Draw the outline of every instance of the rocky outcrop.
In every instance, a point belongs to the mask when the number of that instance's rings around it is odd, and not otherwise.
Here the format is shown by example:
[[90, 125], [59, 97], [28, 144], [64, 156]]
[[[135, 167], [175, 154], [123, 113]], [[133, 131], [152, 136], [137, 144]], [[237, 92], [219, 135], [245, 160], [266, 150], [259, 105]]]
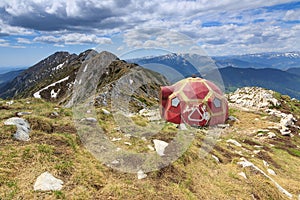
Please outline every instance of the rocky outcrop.
[[283, 136], [291, 136], [292, 132], [290, 129], [291, 128], [295, 128], [299, 130], [300, 130], [300, 127], [295, 125], [295, 122], [297, 122], [296, 118], [292, 115], [294, 114], [287, 114], [277, 110], [271, 109], [267, 109], [266, 112], [270, 115], [276, 116], [276, 117], [280, 118], [280, 122], [278, 124], [278, 129]]
[[243, 87], [245, 88], [240, 88], [235, 91], [235, 92], [231, 93], [228, 95], [229, 103], [230, 106], [234, 106], [239, 107], [245, 109], [253, 109], [251, 110], [265, 109], [271, 107], [275, 107], [280, 106], [280, 102], [275, 98], [274, 97], [274, 91], [268, 90], [262, 88], [256, 87]]

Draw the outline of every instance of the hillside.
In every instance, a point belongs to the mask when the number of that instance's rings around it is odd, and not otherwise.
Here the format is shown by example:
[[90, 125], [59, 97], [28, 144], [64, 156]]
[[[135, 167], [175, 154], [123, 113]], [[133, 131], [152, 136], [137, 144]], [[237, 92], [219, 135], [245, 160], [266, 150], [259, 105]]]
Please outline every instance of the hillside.
[[[159, 170], [147, 173], [142, 179], [138, 179], [137, 174], [125, 173], [113, 169], [100, 162], [86, 149], [78, 135], [72, 119], [72, 109], [66, 108], [54, 103], [32, 98], [16, 100], [8, 104], [4, 101], [0, 102], [1, 115], [0, 120], [0, 199], [173, 199], [289, 199], [288, 195], [292, 195], [292, 199], [297, 199], [300, 192], [299, 188], [300, 176], [300, 139], [298, 126], [300, 117], [299, 102], [273, 92], [266, 91], [258, 88], [240, 89], [240, 90], [229, 95], [230, 105], [230, 115], [234, 117], [225, 127], [213, 129], [215, 133], [221, 133], [211, 151], [204, 158], [201, 152], [206, 149], [212, 138], [208, 137], [209, 129], [197, 129], [189, 127], [186, 133], [195, 135], [192, 143], [179, 159], [167, 166]], [[105, 131], [107, 139], [122, 149], [139, 152], [153, 152], [153, 139], [159, 139], [169, 142], [175, 135], [179, 133], [175, 125], [158, 120], [149, 119], [146, 115], [135, 113], [130, 117], [138, 127], [148, 128], [155, 124], [164, 124], [164, 128], [156, 134], [145, 138], [129, 137], [118, 126], [110, 106], [98, 105], [96, 109], [98, 123]], [[292, 136], [283, 136], [280, 131], [280, 123], [282, 114], [268, 114], [267, 110], [272, 104], [262, 102], [259, 109], [250, 102], [261, 102], [261, 97], [267, 97], [274, 102], [272, 98], [276, 97], [280, 105], [271, 109], [274, 113], [278, 112], [291, 113], [298, 120], [293, 127], [289, 126]], [[15, 116], [15, 112], [23, 112], [22, 118], [26, 119], [31, 126], [30, 140], [25, 142], [15, 140], [11, 137], [17, 129], [13, 126], [5, 126], [4, 122], [9, 118]], [[61, 191], [54, 191], [42, 192], [33, 190], [33, 186], [38, 176], [46, 170], [64, 182]], [[236, 102], [237, 97], [244, 102]]]
[[0, 74], [0, 88], [1, 88], [7, 84], [7, 83], [11, 81], [24, 71], [23, 68], [22, 70], [12, 71], [7, 72], [2, 74]]
[[300, 90], [299, 86], [300, 82], [300, 76], [295, 74], [291, 74], [280, 70], [274, 69], [258, 69], [246, 68], [244, 69], [231, 67], [221, 68], [220, 70], [224, 83], [225, 87], [227, 91], [232, 91], [239, 87], [252, 86], [256, 86], [266, 88], [277, 91], [283, 94], [287, 94], [288, 95], [295, 98], [300, 99]]
[[291, 68], [287, 70], [287, 72], [292, 74], [299, 75], [300, 77], [300, 68]]

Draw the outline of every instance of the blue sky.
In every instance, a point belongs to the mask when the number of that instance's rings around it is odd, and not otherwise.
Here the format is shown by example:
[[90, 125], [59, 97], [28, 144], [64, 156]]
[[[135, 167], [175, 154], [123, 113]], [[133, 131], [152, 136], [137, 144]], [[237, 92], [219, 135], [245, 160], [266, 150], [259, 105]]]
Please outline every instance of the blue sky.
[[[108, 0], [104, 1], [92, 0], [2, 0], [0, 4], [0, 67], [13, 66], [30, 66], [51, 54], [57, 51], [68, 51], [72, 53], [79, 53], [90, 48], [104, 49], [108, 47], [112, 49], [118, 49], [123, 45], [116, 35], [122, 35], [124, 43], [138, 47], [155, 44], [164, 47], [169, 42], [175, 43], [178, 47], [187, 40], [173, 36], [170, 31], [182, 34], [194, 41], [209, 55], [225, 55], [267, 52], [277, 52], [300, 51], [300, 1], [280, 0], [263, 1], [259, 0], [188, 0], [184, 1], [162, 0], [143, 1], [139, 0]], [[150, 37], [156, 31], [161, 37]]]

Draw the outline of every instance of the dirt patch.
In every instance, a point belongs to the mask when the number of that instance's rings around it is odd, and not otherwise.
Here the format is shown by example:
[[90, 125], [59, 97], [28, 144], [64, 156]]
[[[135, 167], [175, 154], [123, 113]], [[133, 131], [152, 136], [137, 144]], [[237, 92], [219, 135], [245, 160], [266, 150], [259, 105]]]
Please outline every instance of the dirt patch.
[[73, 134], [77, 133], [77, 130], [74, 126], [70, 125], [64, 125], [60, 126], [54, 125], [53, 130], [54, 128], [54, 132], [67, 133]]
[[276, 168], [279, 169], [281, 169], [281, 166], [273, 160], [271, 156], [268, 156], [270, 155], [266, 152], [260, 151], [257, 155], [257, 157], [261, 159], [266, 161]]
[[217, 145], [214, 148], [214, 150], [221, 154], [222, 156], [223, 157], [219, 158], [220, 162], [224, 164], [230, 163], [231, 162], [233, 158], [237, 157], [237, 155], [225, 149], [224, 149], [221, 147]]

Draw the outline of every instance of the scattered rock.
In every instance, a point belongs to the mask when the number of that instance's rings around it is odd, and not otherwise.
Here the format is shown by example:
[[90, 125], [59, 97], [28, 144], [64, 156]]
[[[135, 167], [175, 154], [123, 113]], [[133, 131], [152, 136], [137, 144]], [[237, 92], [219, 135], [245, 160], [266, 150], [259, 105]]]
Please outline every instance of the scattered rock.
[[297, 121], [295, 117], [291, 114], [282, 113], [281, 111], [271, 109], [267, 109], [266, 112], [269, 114], [280, 118], [279, 128], [278, 128], [280, 132], [283, 136], [292, 136], [292, 134], [290, 128], [295, 128], [299, 130], [299, 129], [300, 128], [295, 126], [295, 122]]
[[265, 167], [269, 167], [269, 164], [264, 160], [263, 159], [263, 163]]
[[118, 141], [119, 141], [123, 138], [113, 138], [111, 141], [113, 142]]
[[59, 117], [59, 116], [58, 112], [55, 111], [51, 113], [50, 116], [55, 117]]
[[266, 134], [262, 133], [259, 133], [258, 132], [257, 137], [262, 137]]
[[29, 115], [33, 113], [31, 112], [17, 112], [16, 115], [18, 117], [24, 116], [25, 115]]
[[268, 138], [270, 138], [271, 139], [276, 137], [276, 134], [272, 132], [268, 132], [267, 136], [268, 134]]
[[183, 123], [180, 124], [176, 127], [180, 130], [188, 130], [185, 124]]
[[214, 155], [212, 155], [212, 158], [218, 163], [220, 163], [220, 161], [218, 157]]
[[116, 165], [120, 164], [120, 161], [116, 160], [115, 160], [111, 162], [112, 165]]
[[129, 142], [125, 142], [123, 143], [129, 146], [133, 145]]
[[253, 153], [256, 154], [260, 153], [262, 151], [258, 150], [254, 150]]
[[275, 176], [276, 175], [275, 171], [271, 169], [267, 169], [267, 172], [271, 175]]
[[228, 119], [230, 121], [239, 121], [236, 117], [232, 116], [229, 116]]
[[232, 139], [229, 139], [225, 142], [230, 143], [236, 145], [234, 146], [242, 147], [242, 145], [238, 142], [237, 141]]
[[30, 127], [29, 123], [25, 120], [21, 118], [15, 117], [9, 119], [4, 122], [5, 125], [15, 125], [17, 128], [17, 130], [15, 134], [14, 133], [14, 138], [21, 141], [29, 141], [30, 139], [29, 135], [30, 133]]
[[147, 146], [151, 151], [155, 151], [154, 147], [150, 146], [152, 145], [147, 145]]
[[287, 128], [283, 129], [281, 129], [280, 132], [282, 136], [290, 136], [291, 135], [291, 131]]
[[139, 180], [143, 179], [147, 177], [147, 173], [146, 175], [142, 170], [140, 170], [137, 172], [137, 176]]
[[84, 121], [92, 123], [96, 123], [97, 121], [97, 119], [96, 118], [89, 117], [87, 118], [80, 119], [82, 120], [80, 121]]
[[255, 110], [266, 108], [268, 108], [272, 106], [278, 106], [281, 104], [280, 103], [277, 99], [273, 97], [274, 91], [268, 90], [262, 88], [256, 87], [243, 87], [245, 88], [240, 88], [235, 91], [234, 93], [230, 93], [228, 96], [231, 103], [232, 104], [243, 109], [246, 108], [250, 109]]
[[166, 155], [164, 153], [165, 148], [169, 145], [168, 144], [167, 142], [155, 139], [156, 140], [153, 140], [156, 152], [158, 153], [158, 155], [162, 156]]
[[54, 177], [53, 175], [48, 172], [44, 172], [37, 178], [35, 183], [34, 186], [34, 190], [37, 191], [58, 191], [62, 189], [63, 181]]
[[255, 170], [263, 175], [271, 181], [272, 181], [279, 191], [285, 195], [289, 198], [291, 199], [294, 196], [286, 190], [281, 186], [273, 179], [263, 171], [252, 163], [247, 160], [246, 159], [242, 157], [243, 158], [240, 158], [241, 161], [237, 163], [237, 164], [242, 166], [243, 168], [247, 167], [251, 167]]
[[103, 108], [102, 107], [102, 112], [107, 115], [108, 115], [112, 114], [107, 110]]
[[217, 127], [220, 128], [224, 129], [231, 126], [229, 125], [231, 124], [217, 124]]
[[245, 179], [247, 179], [247, 177], [245, 173], [244, 172], [240, 172], [240, 173], [237, 174], [241, 176]]
[[10, 106], [11, 105], [15, 102], [12, 100], [7, 102], [6, 101], [6, 105]]

